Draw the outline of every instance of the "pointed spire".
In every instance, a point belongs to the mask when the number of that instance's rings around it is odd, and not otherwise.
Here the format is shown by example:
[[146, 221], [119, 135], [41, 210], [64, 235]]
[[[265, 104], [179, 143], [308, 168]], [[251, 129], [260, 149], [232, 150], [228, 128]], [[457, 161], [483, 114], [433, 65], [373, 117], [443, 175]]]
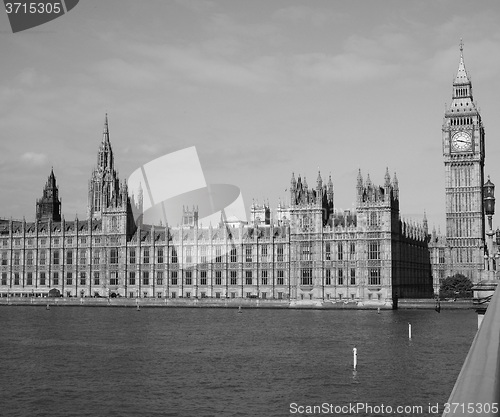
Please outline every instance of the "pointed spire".
[[361, 172], [360, 168], [359, 170], [358, 168], [357, 184], [358, 187], [363, 187], [363, 180]]
[[103, 136], [102, 143], [109, 143], [109, 135], [108, 120], [108, 116], [106, 112], [105, 116], [105, 120], [103, 132]]
[[460, 61], [456, 77], [455, 76], [454, 84], [465, 84], [470, 83], [470, 79], [465, 68], [464, 60], [463, 55], [463, 42], [461, 38], [460, 45]]
[[385, 186], [388, 187], [390, 186], [391, 180], [389, 172], [388, 167], [386, 167], [385, 180]]
[[397, 200], [399, 197], [399, 185], [397, 177], [395, 171], [393, 178], [393, 184], [394, 196]]
[[426, 236], [428, 233], [428, 221], [426, 216], [426, 212], [424, 209], [423, 224], [423, 229], [425, 233]]

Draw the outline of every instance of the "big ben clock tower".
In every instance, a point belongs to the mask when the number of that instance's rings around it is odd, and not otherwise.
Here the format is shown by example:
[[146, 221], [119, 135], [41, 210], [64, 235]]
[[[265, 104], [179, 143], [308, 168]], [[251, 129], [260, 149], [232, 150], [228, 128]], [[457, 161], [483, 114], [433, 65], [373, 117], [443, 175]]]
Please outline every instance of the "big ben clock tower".
[[483, 209], [482, 187], [484, 182], [484, 161], [485, 155], [484, 130], [480, 114], [473, 100], [471, 81], [466, 71], [463, 56], [463, 44], [460, 43], [460, 61], [457, 74], [453, 83], [452, 101], [445, 113], [442, 129], [443, 150], [445, 169], [446, 217], [446, 239], [448, 248], [447, 265], [447, 274], [451, 276], [456, 273], [462, 273], [476, 283], [479, 279], [479, 271], [484, 269], [484, 260], [483, 253], [485, 227]]

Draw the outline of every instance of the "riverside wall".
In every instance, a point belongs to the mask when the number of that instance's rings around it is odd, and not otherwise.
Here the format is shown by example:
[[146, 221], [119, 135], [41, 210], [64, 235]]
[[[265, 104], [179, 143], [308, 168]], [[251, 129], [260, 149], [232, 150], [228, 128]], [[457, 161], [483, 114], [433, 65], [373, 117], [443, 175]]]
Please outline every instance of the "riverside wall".
[[[2, 297], [0, 301], [0, 306], [26, 306], [57, 307], [62, 306], [102, 307], [154, 308], [166, 308], [240, 308], [299, 309], [325, 309], [348, 310], [392, 310], [392, 304], [376, 302], [367, 303], [338, 301], [306, 300], [308, 301], [285, 300], [239, 299], [218, 299], [214, 298], [192, 299], [148, 298], [133, 299], [129, 298], [78, 298], [24, 297]], [[398, 309], [435, 309], [436, 303], [434, 299], [398, 299]], [[453, 300], [440, 302], [441, 309], [473, 309], [472, 300]]]

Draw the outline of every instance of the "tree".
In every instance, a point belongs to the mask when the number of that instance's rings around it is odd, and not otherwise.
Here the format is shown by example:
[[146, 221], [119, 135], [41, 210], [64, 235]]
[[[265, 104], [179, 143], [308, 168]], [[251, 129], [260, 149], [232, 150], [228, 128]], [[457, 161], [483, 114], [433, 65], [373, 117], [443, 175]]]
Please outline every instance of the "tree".
[[471, 297], [472, 293], [472, 289], [473, 285], [470, 279], [465, 276], [458, 273], [447, 278], [442, 281], [440, 287], [440, 298], [466, 298]]

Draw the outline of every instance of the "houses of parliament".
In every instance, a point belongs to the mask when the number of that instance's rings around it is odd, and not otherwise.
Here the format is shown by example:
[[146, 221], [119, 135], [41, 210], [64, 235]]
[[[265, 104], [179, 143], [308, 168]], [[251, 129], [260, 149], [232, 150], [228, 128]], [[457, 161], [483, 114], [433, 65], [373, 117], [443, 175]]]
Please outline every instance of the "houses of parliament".
[[268, 205], [252, 204], [250, 221], [232, 223], [222, 216], [219, 224], [201, 227], [197, 211], [184, 208], [180, 226], [143, 224], [134, 217], [134, 211], [141, 208], [130, 196], [126, 182], [120, 182], [115, 164], [106, 116], [103, 136], [97, 155], [97, 163], [89, 179], [87, 219], [62, 219], [59, 192], [55, 175], [52, 170], [37, 202], [35, 221], [0, 219], [0, 297], [44, 297], [55, 295], [65, 297], [190, 298], [247, 298], [285, 300], [296, 303], [354, 303], [358, 305], [397, 306], [397, 300], [404, 298], [431, 298], [438, 292], [441, 279], [461, 272], [477, 283], [485, 269], [485, 217], [483, 211], [484, 162], [485, 154], [483, 124], [472, 95], [472, 84], [466, 71], [461, 46], [459, 67], [452, 88], [452, 100], [443, 117], [442, 138], [446, 185], [446, 233], [443, 237], [429, 230], [425, 214], [421, 224], [402, 221], [399, 209], [399, 183], [396, 175], [382, 170], [383, 182], [378, 185], [360, 171], [353, 184], [356, 188], [356, 206], [354, 211], [336, 211], [332, 178], [324, 179], [318, 171], [315, 184], [309, 186], [303, 177], [292, 174], [289, 186], [289, 203], [279, 205], [273, 214]]

